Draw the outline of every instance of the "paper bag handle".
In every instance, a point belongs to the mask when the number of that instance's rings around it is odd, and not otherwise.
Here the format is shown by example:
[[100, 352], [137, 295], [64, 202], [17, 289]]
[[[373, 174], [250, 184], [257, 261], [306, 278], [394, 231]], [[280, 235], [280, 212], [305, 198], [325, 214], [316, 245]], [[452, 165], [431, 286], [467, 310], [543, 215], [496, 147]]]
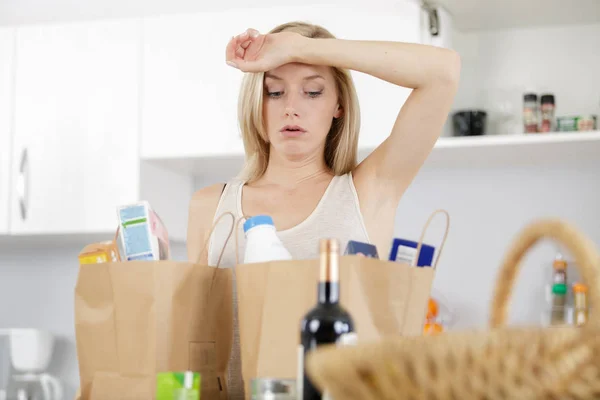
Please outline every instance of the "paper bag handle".
[[247, 215], [243, 215], [236, 221], [235, 226], [235, 232], [234, 236], [235, 244], [235, 251], [236, 265], [239, 264], [239, 234], [238, 236], [240, 222], [249, 218], [251, 217]]
[[413, 261], [413, 266], [416, 266], [419, 258], [422, 247], [423, 241], [428, 228], [431, 222], [436, 215], [440, 213], [444, 214], [446, 217], [446, 225], [443, 237], [434, 263], [432, 267], [436, 269], [437, 265], [446, 241], [449, 229], [450, 223], [450, 217], [447, 211], [442, 209], [438, 209], [431, 214], [426, 223], [421, 233], [418, 243], [416, 251], [416, 255]]
[[[205, 253], [208, 249], [208, 246], [213, 233], [217, 225], [224, 216], [230, 215], [232, 219], [232, 223], [229, 231], [218, 258], [216, 266], [218, 268], [222, 259], [224, 252], [233, 232], [234, 226], [237, 227], [235, 223], [235, 215], [231, 212], [224, 212], [216, 219], [206, 237], [203, 248], [199, 254], [196, 260], [196, 264], [198, 264]], [[237, 250], [236, 253], [237, 256]]]
[[[551, 239], [563, 245], [572, 255], [583, 280], [589, 287], [590, 304], [591, 308], [600, 306], [600, 254], [592, 241], [573, 225], [558, 219], [547, 219], [534, 222], [524, 228], [513, 241], [504, 258], [495, 286], [490, 315], [490, 328], [497, 328], [503, 326], [506, 321], [509, 302], [519, 269], [526, 254], [534, 245], [542, 239]], [[600, 323], [600, 313], [592, 312], [589, 316], [588, 326], [593, 324], [597, 327]]]

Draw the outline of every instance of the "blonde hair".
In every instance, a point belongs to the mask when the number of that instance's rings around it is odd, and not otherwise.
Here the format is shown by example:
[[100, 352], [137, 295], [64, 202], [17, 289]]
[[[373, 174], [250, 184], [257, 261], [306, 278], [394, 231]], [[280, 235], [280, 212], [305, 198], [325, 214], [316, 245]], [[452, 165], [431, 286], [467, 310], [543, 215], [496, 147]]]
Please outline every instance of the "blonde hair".
[[[242, 81], [238, 105], [238, 121], [244, 145], [246, 159], [244, 168], [241, 174], [242, 178], [248, 181], [253, 181], [261, 177], [266, 171], [269, 159], [270, 147], [264, 122], [263, 113], [264, 83], [264, 72], [259, 73], [246, 73]], [[341, 117], [334, 119], [326, 140], [324, 155], [326, 165], [336, 175], [343, 175], [353, 170], [357, 162], [357, 152], [360, 123], [360, 110], [355, 87], [349, 71], [331, 66], [334, 76], [340, 105], [343, 113]], [[321, 26], [300, 22], [289, 22], [276, 27], [268, 33], [294, 32], [309, 38], [336, 38], [330, 32]]]

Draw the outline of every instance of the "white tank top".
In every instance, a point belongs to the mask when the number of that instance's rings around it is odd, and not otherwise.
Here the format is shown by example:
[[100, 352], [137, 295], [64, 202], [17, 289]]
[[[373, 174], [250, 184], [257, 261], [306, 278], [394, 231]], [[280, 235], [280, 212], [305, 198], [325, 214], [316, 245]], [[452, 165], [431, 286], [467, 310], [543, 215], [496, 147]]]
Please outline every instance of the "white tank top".
[[[339, 176], [334, 176], [316, 207], [306, 219], [295, 226], [285, 230], [277, 231], [277, 235], [291, 254], [294, 259], [314, 259], [319, 257], [319, 238], [338, 238], [342, 252], [350, 239], [370, 243], [361, 212], [358, 198], [351, 173]], [[237, 296], [235, 288], [235, 273], [234, 275], [233, 305], [234, 325], [234, 336], [232, 352], [229, 363], [228, 376], [229, 400], [244, 400], [244, 389], [242, 380], [237, 315]], [[223, 212], [232, 212], [237, 220], [242, 217], [242, 189], [246, 181], [235, 179], [226, 184], [215, 213], [215, 221]], [[216, 265], [231, 226], [231, 218], [224, 217], [217, 225], [209, 243], [208, 263], [212, 266]], [[229, 268], [235, 266], [235, 241], [233, 235], [227, 244], [221, 262], [219, 266]], [[245, 249], [245, 241], [242, 222], [238, 229], [240, 263], [242, 262]]]

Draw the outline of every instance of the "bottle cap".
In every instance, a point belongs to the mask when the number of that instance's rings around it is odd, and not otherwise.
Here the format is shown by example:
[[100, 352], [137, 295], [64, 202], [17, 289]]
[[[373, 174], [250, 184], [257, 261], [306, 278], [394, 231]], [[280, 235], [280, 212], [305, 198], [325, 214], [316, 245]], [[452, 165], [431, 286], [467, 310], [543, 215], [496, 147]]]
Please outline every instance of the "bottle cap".
[[328, 238], [326, 239], [321, 239], [319, 243], [320, 247], [320, 252], [333, 252], [338, 253], [339, 251], [340, 245], [338, 240], [334, 238]]
[[574, 284], [573, 284], [572, 288], [575, 293], [587, 293], [588, 289], [587, 285], [578, 282]]
[[246, 220], [243, 227], [245, 232], [254, 227], [260, 225], [269, 225], [274, 226], [274, 224], [273, 220], [270, 216], [266, 215], [257, 215]]
[[524, 100], [527, 101], [532, 101], [537, 102], [538, 97], [537, 94], [531, 93], [527, 93], [525, 94], [524, 95]]
[[554, 95], [550, 94], [545, 94], [541, 96], [541, 104], [554, 104], [555, 102], [555, 100]]
[[567, 261], [561, 258], [558, 258], [554, 260], [553, 265], [554, 269], [566, 269], [567, 267]]
[[561, 295], [565, 295], [567, 292], [567, 285], [565, 284], [554, 284], [552, 287], [552, 293], [554, 294]]

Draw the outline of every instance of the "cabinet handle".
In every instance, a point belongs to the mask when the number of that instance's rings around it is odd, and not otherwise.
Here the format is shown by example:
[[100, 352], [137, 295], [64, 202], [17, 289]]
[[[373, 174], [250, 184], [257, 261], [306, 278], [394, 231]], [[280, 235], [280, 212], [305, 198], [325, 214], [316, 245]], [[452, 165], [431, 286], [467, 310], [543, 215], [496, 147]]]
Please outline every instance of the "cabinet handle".
[[20, 165], [19, 174], [18, 186], [19, 200], [19, 205], [22, 221], [26, 220], [27, 218], [29, 203], [29, 170], [28, 153], [27, 149], [23, 149]]

